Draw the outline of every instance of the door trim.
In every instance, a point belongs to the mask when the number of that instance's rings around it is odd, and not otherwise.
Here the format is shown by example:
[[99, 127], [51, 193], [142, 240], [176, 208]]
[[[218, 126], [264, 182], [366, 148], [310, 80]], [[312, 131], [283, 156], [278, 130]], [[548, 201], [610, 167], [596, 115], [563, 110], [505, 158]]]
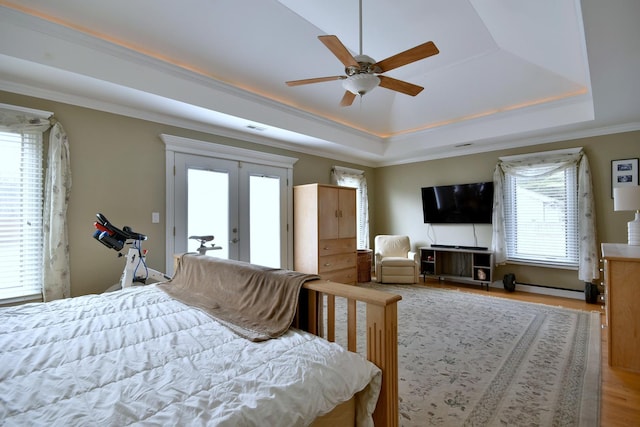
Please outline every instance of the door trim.
[[293, 180], [293, 165], [299, 160], [296, 158], [209, 142], [165, 134], [159, 134], [165, 145], [166, 182], [165, 205], [165, 270], [169, 275], [173, 275], [173, 269], [175, 218], [174, 208], [173, 204], [175, 196], [174, 176], [175, 170], [175, 153], [181, 153], [265, 165], [287, 168], [287, 239], [285, 243], [287, 247], [287, 269], [293, 268], [293, 192], [292, 188]]

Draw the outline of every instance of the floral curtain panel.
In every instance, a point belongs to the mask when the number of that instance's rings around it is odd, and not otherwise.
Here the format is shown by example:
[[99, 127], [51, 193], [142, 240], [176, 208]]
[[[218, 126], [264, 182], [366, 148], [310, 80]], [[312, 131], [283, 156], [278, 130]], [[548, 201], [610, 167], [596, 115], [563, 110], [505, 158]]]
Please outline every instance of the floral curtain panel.
[[43, 217], [44, 239], [44, 272], [43, 297], [45, 302], [57, 299], [70, 297], [69, 251], [66, 215], [72, 181], [71, 176], [69, 148], [67, 136], [61, 124], [56, 121], [50, 132], [47, 168], [45, 183], [45, 197]]
[[497, 265], [506, 263], [507, 259], [503, 196], [505, 183], [505, 174], [530, 177], [535, 176], [542, 177], [572, 165], [577, 165], [578, 183], [577, 193], [578, 197], [579, 251], [578, 274], [580, 280], [590, 282], [599, 277], [599, 261], [597, 247], [595, 209], [590, 168], [586, 154], [581, 149], [578, 153], [565, 151], [540, 153], [499, 160], [494, 172], [494, 199], [492, 248]]

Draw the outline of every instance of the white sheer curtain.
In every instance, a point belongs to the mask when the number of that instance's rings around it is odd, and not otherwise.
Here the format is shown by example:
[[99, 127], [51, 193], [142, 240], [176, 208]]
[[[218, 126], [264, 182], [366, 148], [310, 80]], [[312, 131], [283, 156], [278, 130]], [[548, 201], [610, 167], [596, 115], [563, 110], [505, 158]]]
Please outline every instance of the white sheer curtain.
[[44, 301], [48, 301], [70, 297], [69, 251], [66, 215], [72, 181], [71, 177], [70, 160], [68, 138], [61, 124], [55, 121], [50, 133], [47, 167], [44, 189], [45, 193], [43, 215], [44, 258], [43, 291]]
[[518, 176], [544, 176], [571, 165], [577, 165], [578, 181], [578, 186], [576, 190], [578, 195], [579, 252], [578, 273], [579, 279], [586, 282], [590, 282], [599, 277], [599, 261], [597, 247], [595, 209], [592, 186], [591, 174], [587, 157], [582, 149], [562, 150], [501, 158], [496, 166], [494, 173], [494, 196], [492, 248], [496, 265], [504, 264], [507, 260], [503, 197], [505, 184], [505, 174], [510, 174]]
[[369, 249], [369, 221], [368, 206], [367, 183], [366, 178], [363, 171], [354, 169], [346, 168], [338, 166], [333, 166], [331, 173], [331, 180], [333, 184], [342, 186], [353, 187], [357, 189], [356, 194], [358, 214], [358, 249]]
[[50, 134], [47, 167], [45, 178], [43, 214], [43, 276], [42, 291], [44, 301], [70, 297], [69, 256], [66, 214], [71, 182], [68, 139], [61, 124], [51, 118], [51, 114], [44, 115], [39, 111], [8, 105], [0, 104], [0, 129], [10, 132], [39, 132], [43, 133], [50, 128], [53, 123]]

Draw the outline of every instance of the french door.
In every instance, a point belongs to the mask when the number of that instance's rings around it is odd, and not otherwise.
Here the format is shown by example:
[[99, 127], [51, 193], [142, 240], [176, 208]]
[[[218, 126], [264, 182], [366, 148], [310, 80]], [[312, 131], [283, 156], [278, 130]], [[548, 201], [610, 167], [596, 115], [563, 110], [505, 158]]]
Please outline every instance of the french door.
[[287, 218], [286, 211], [287, 171], [282, 168], [186, 154], [175, 153], [175, 248], [177, 253], [196, 250], [200, 244], [188, 236], [215, 235], [214, 243], [222, 249], [208, 252], [209, 255], [227, 259], [239, 260], [278, 268], [286, 266], [286, 248]]
[[[228, 259], [239, 260], [279, 268], [290, 268], [292, 256], [290, 252], [291, 233], [288, 226], [292, 213], [290, 180], [291, 168], [268, 164], [256, 163], [235, 159], [213, 157], [199, 153], [167, 152], [167, 271], [172, 273], [172, 258], [174, 253], [195, 252], [200, 242], [188, 238], [192, 236], [214, 235], [213, 242], [222, 249], [208, 251], [207, 255]], [[173, 173], [170, 173], [169, 163], [173, 164]]]
[[227, 259], [240, 260], [239, 203], [238, 162], [227, 160], [180, 153], [175, 154], [175, 195], [174, 199], [175, 225], [175, 253], [195, 252], [200, 243], [188, 237], [193, 236], [213, 235], [215, 244], [222, 249], [214, 251], [208, 251], [209, 255]]

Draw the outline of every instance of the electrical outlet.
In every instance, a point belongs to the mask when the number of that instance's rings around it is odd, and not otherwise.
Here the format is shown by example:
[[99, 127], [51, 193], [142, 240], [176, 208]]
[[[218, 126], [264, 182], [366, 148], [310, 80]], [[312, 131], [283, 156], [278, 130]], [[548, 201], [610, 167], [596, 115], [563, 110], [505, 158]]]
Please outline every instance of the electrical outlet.
[[152, 212], [152, 223], [159, 223], [160, 221], [160, 216], [159, 212]]

